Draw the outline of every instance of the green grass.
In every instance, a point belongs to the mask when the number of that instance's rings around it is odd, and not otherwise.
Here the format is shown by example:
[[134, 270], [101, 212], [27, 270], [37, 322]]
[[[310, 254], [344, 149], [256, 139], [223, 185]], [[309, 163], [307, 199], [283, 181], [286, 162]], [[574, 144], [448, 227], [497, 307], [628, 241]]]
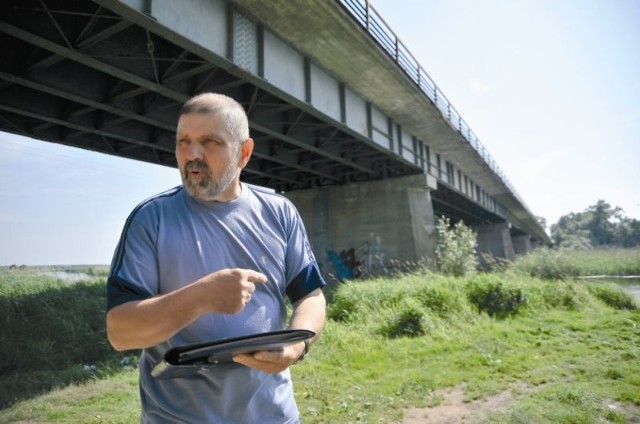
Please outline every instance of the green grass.
[[[412, 406], [426, 406], [431, 402], [434, 389], [465, 384], [467, 400], [482, 398], [508, 389], [520, 382], [544, 392], [575, 385], [588, 388], [593, 399], [612, 399], [631, 404], [640, 404], [640, 381], [635, 370], [639, 365], [640, 317], [637, 311], [613, 309], [592, 296], [581, 283], [554, 283], [528, 278], [515, 281], [513, 276], [506, 274], [483, 276], [516, 287], [522, 287], [529, 301], [526, 308], [512, 318], [494, 319], [476, 312], [473, 306], [465, 301], [465, 287], [470, 281], [427, 274], [390, 281], [379, 280], [345, 285], [338, 292], [330, 313], [341, 317], [345, 296], [354, 301], [350, 318], [331, 322], [314, 350], [309, 364], [294, 370], [298, 393], [304, 396], [298, 401], [307, 422], [387, 422], [398, 419], [405, 408]], [[400, 304], [397, 293], [404, 291], [416, 299], [425, 289], [448, 289], [457, 307], [448, 308], [446, 315], [426, 309], [425, 319], [431, 323], [429, 335], [413, 338], [387, 338], [380, 335], [379, 328], [394, 316], [394, 304]], [[565, 407], [562, 401], [542, 397], [528, 401], [544, 411], [554, 408], [562, 411]], [[592, 420], [575, 422], [595, 422], [610, 412], [599, 406], [589, 413]], [[537, 422], [538, 415], [530, 412], [531, 420], [522, 422]], [[564, 299], [573, 295], [573, 303]]]
[[[426, 272], [395, 278], [350, 282], [339, 285], [332, 294], [326, 329], [305, 362], [292, 368], [297, 401], [305, 423], [375, 423], [400, 422], [406, 408], [434, 406], [443, 400], [436, 390], [464, 386], [466, 401], [482, 399], [509, 389], [520, 395], [504, 410], [494, 411], [486, 420], [493, 423], [625, 423], [640, 419], [640, 312], [632, 300], [614, 288], [580, 280], [545, 280], [511, 270], [462, 278], [448, 277]], [[108, 348], [92, 359], [98, 371], [87, 373], [80, 370], [88, 353], [54, 360], [40, 370], [25, 365], [35, 362], [28, 336], [17, 345], [15, 353], [28, 359], [16, 370], [3, 369], [0, 379], [0, 393], [13, 393], [12, 405], [0, 411], [0, 423], [20, 421], [63, 423], [136, 423], [139, 419], [137, 373], [120, 365], [121, 356]], [[40, 347], [42, 356], [69, 351], [71, 340], [83, 351], [83, 338], [71, 334], [78, 329], [93, 346], [105, 337], [103, 327], [90, 328], [94, 319], [103, 325], [104, 282], [68, 284], [39, 279], [8, 282], [0, 272], [0, 297], [6, 302], [18, 302], [20, 308], [0, 309], [4, 317], [1, 340], [4, 347], [7, 333], [17, 338], [22, 328], [38, 331], [36, 323], [26, 323], [35, 312], [25, 299], [39, 299], [48, 313], [36, 316], [42, 328], [55, 327], [58, 335]], [[53, 315], [75, 324], [59, 324]], [[74, 299], [81, 304], [67, 303], [65, 298]], [[614, 410], [608, 407], [612, 402], [620, 407]]]
[[0, 423], [8, 423], [20, 421], [101, 424], [122, 424], [139, 422], [139, 403], [137, 370], [130, 369], [120, 371], [108, 377], [98, 378], [92, 378], [80, 384], [72, 384], [65, 387], [52, 390], [35, 398], [20, 402], [8, 409], [0, 412]]

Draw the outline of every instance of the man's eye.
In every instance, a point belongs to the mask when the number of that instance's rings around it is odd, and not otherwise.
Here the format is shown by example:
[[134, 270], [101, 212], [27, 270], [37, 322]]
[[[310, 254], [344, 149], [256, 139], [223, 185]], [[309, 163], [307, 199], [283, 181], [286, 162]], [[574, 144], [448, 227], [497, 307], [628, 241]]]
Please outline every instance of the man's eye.
[[209, 139], [203, 139], [203, 143], [206, 144], [220, 145], [224, 143], [221, 140], [212, 138], [207, 138]]

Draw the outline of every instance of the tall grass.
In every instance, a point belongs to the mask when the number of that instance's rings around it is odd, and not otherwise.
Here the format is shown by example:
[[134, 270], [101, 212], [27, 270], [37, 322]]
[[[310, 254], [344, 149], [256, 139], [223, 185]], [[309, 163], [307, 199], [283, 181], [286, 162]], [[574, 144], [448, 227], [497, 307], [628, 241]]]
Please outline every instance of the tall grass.
[[0, 271], [0, 408], [20, 398], [44, 392], [56, 387], [79, 382], [95, 377], [97, 363], [118, 359], [106, 340], [104, 319], [105, 293], [104, 279], [73, 283], [66, 283], [32, 271], [15, 270], [9, 271]]
[[589, 276], [600, 275], [619, 276], [640, 275], [640, 249], [603, 249], [582, 251], [563, 249], [550, 249], [542, 248], [534, 251], [530, 254], [518, 257], [511, 267], [515, 271], [542, 278], [559, 279], [564, 279], [574, 276]]

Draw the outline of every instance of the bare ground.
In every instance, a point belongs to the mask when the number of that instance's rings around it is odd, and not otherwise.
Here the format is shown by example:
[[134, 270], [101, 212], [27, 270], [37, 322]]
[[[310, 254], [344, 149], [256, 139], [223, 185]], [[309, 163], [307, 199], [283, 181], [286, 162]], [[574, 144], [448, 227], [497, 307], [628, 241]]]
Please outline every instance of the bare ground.
[[[442, 397], [442, 401], [438, 406], [426, 408], [411, 408], [406, 411], [404, 418], [400, 424], [481, 424], [488, 417], [489, 413], [503, 411], [516, 400], [515, 391], [519, 397], [540, 389], [546, 385], [534, 387], [519, 384], [515, 388], [507, 390], [485, 398], [468, 402], [464, 402], [465, 387], [462, 385], [447, 389], [436, 390], [432, 397]], [[622, 405], [614, 401], [605, 401], [605, 406], [612, 410], [616, 410], [625, 414], [629, 424], [640, 424], [640, 407], [635, 405]]]
[[406, 411], [402, 424], [472, 424], [481, 423], [486, 417], [489, 412], [494, 412], [504, 409], [514, 398], [512, 391], [508, 390], [488, 397], [483, 399], [465, 402], [464, 397], [465, 390], [464, 386], [457, 386], [453, 388], [445, 390], [437, 390], [433, 395], [442, 397], [443, 401], [438, 406], [427, 408], [411, 408]]

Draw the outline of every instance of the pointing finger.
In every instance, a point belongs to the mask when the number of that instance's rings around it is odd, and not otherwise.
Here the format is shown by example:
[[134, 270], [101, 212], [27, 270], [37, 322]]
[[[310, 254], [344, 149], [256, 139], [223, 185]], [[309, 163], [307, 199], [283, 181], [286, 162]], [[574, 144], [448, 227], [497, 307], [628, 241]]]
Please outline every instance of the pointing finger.
[[262, 273], [252, 270], [246, 270], [248, 274], [247, 276], [247, 280], [253, 283], [258, 283], [262, 284], [267, 282], [267, 276]]

